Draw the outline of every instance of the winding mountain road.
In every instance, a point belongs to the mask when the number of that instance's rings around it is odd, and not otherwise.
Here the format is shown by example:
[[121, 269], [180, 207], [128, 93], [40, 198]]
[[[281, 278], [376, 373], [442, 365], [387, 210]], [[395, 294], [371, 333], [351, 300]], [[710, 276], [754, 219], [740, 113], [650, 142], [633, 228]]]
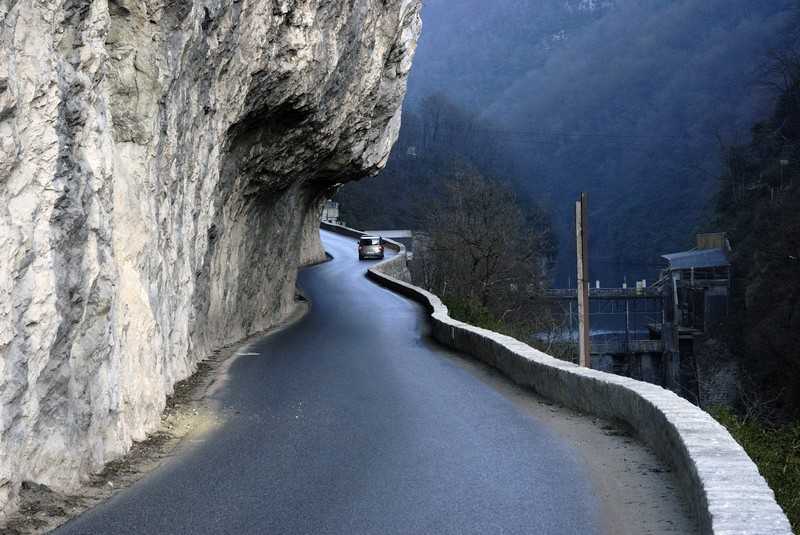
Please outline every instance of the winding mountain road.
[[599, 504], [578, 453], [543, 424], [455, 362], [450, 353], [429, 340], [424, 309], [371, 283], [363, 274], [370, 263], [358, 262], [353, 240], [323, 232], [324, 244], [335, 260], [302, 271], [298, 282], [312, 301], [310, 312], [300, 322], [254, 343], [230, 366], [228, 383], [213, 395], [228, 416], [223, 425], [199, 444], [185, 450], [129, 488], [57, 530], [59, 534], [155, 533], [184, 534], [224, 533], [339, 534], [551, 534], [590, 534], [599, 532]]

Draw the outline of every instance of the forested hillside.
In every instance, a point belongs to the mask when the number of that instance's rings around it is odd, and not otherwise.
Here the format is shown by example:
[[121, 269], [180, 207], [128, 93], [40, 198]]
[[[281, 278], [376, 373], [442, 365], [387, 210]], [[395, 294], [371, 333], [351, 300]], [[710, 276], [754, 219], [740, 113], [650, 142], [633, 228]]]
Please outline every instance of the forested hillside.
[[796, 32], [789, 46], [772, 54], [764, 73], [764, 81], [773, 91], [774, 109], [769, 118], [754, 125], [751, 142], [726, 148], [723, 152], [724, 167], [709, 228], [724, 229], [729, 233], [733, 248], [733, 297], [726, 329], [719, 334], [740, 369], [739, 400], [734, 412], [719, 410], [717, 415], [744, 447], [767, 479], [796, 530], [800, 527], [800, 45]]
[[[580, 190], [590, 192], [591, 275], [608, 285], [620, 283], [622, 278], [653, 278], [660, 253], [688, 248], [713, 194], [720, 169], [719, 145], [744, 142], [750, 125], [768, 109], [769, 95], [761, 89], [759, 67], [770, 49], [782, 46], [791, 15], [791, 0], [600, 0], [496, 0], [489, 11], [480, 0], [429, 0], [424, 11], [425, 26], [410, 87], [400, 144], [382, 178], [347, 187], [338, 195], [354, 224], [367, 223], [369, 227], [410, 226], [409, 211], [426, 192], [426, 184], [442, 173], [444, 162], [454, 156], [479, 167], [484, 175], [513, 181], [525, 202], [548, 209], [561, 247], [554, 284], [564, 286], [574, 267], [571, 238], [573, 203]], [[365, 219], [356, 196], [379, 195], [384, 206]], [[449, 121], [454, 114], [468, 120]]]
[[788, 2], [737, 0], [672, 1], [649, 0], [623, 3], [551, 54], [543, 66], [532, 70], [499, 97], [484, 114], [509, 126], [509, 151], [517, 166], [515, 176], [520, 176], [531, 193], [552, 202], [562, 236], [566, 238], [572, 201], [582, 189], [590, 193], [593, 259], [598, 278], [623, 275], [601, 263], [618, 261], [623, 266], [651, 262], [663, 253], [690, 247], [693, 227], [699, 222], [715, 187], [720, 139], [725, 143], [744, 138], [751, 123], [766, 110], [768, 96], [760, 89], [758, 68], [768, 50], [781, 44], [790, 11]]
[[778, 94], [774, 112], [770, 118], [753, 126], [751, 143], [728, 148], [725, 152], [725, 172], [722, 177], [716, 203], [714, 226], [728, 231], [733, 245], [735, 270], [733, 314], [730, 323], [729, 340], [739, 362], [748, 372], [760, 400], [775, 409], [779, 414], [800, 417], [800, 48], [775, 53], [770, 63], [769, 76]]
[[495, 171], [503, 165], [502, 146], [486, 134], [486, 124], [454, 103], [442, 94], [427, 96], [420, 103], [417, 110], [405, 110], [400, 136], [386, 168], [377, 179], [367, 180], [345, 186], [337, 197], [342, 203], [343, 217], [347, 223], [362, 228], [417, 228], [430, 202], [440, 197], [445, 182], [461, 170], [467, 170], [499, 179]]

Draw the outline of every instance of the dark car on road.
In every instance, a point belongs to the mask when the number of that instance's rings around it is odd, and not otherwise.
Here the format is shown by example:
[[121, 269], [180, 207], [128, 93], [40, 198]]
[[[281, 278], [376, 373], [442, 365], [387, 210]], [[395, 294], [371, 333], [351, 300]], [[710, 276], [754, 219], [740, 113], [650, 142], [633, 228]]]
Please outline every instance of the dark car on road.
[[370, 259], [384, 259], [384, 248], [382, 239], [380, 237], [372, 236], [363, 236], [359, 239], [358, 248], [359, 260]]

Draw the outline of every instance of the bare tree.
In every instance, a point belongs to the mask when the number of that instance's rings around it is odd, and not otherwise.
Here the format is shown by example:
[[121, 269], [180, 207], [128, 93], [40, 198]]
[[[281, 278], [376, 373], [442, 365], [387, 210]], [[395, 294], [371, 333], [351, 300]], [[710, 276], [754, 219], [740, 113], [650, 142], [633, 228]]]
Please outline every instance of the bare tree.
[[442, 197], [428, 206], [423, 222], [427, 235], [415, 255], [414, 268], [416, 279], [441, 296], [487, 311], [499, 321], [508, 324], [535, 324], [542, 315], [541, 293], [544, 287], [547, 266], [546, 247], [547, 229], [529, 225], [512, 190], [497, 181], [487, 180], [475, 172], [462, 170], [454, 172], [454, 177], [446, 183]]

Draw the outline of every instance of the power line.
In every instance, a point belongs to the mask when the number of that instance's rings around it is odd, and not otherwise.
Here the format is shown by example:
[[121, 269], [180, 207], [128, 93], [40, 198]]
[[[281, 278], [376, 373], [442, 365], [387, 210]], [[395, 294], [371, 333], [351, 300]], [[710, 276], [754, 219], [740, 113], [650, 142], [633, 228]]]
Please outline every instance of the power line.
[[[603, 133], [572, 133], [490, 128], [477, 126], [461, 127], [445, 125], [437, 128], [433, 138], [434, 143], [442, 133], [450, 138], [457, 137], [459, 133], [463, 141], [485, 141], [483, 140], [468, 140], [469, 136], [475, 135], [508, 143], [518, 143], [529, 145], [547, 146], [553, 148], [565, 148], [577, 144], [581, 144], [585, 147], [612, 148], [624, 150], [658, 151], [671, 150], [679, 150], [684, 153], [699, 145], [689, 141], [698, 137], [671, 135], [658, 136], [654, 135], [647, 136]], [[706, 139], [712, 143], [711, 135]]]
[[561, 132], [541, 130], [499, 128], [471, 125], [461, 127], [454, 125], [440, 125], [436, 130], [447, 130], [453, 132], [458, 131], [466, 133], [479, 132], [488, 134], [535, 137], [551, 140], [555, 138], [567, 139], [569, 141], [574, 141], [578, 138], [598, 138], [622, 141], [628, 140], [633, 141], [649, 140], [654, 141], [681, 141], [685, 142], [698, 136], [692, 136], [688, 133], [677, 135], [666, 134], [660, 135], [619, 134], [604, 132]]

